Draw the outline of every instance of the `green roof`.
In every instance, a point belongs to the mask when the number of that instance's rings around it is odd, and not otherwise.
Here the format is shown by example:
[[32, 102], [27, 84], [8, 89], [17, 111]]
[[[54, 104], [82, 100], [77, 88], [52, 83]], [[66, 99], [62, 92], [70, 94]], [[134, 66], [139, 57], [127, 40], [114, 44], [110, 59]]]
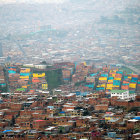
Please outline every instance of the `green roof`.
[[16, 91], [25, 91], [25, 89], [23, 88], [20, 88], [16, 89]]
[[129, 93], [131, 94], [135, 94], [135, 91], [130, 90]]
[[126, 90], [111, 90], [112, 93], [122, 93], [128, 91]]

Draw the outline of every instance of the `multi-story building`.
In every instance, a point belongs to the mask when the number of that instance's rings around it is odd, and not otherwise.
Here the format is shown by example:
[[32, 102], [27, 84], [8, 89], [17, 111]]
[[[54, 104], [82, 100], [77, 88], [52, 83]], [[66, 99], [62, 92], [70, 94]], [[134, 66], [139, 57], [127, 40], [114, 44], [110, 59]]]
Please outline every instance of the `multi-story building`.
[[136, 94], [134, 93], [130, 93], [129, 90], [111, 90], [110, 94], [111, 92], [111, 97], [117, 96], [119, 99], [126, 100], [135, 100], [135, 98]]

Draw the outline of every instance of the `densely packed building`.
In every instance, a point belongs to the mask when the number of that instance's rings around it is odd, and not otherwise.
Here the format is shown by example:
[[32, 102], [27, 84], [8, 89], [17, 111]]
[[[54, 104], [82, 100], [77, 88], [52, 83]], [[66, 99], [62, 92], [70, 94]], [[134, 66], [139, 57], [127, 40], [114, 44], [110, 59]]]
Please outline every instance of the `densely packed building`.
[[[3, 140], [15, 139], [16, 140], [40, 139], [45, 140], [84, 140], [112, 140], [116, 139], [127, 140], [127, 139], [136, 140], [140, 138], [140, 93], [140, 75], [133, 73], [134, 72], [129, 73], [123, 70], [119, 67], [115, 65], [111, 66], [106, 65], [99, 68], [95, 66], [86, 64], [86, 62], [80, 63], [64, 62], [66, 63], [58, 63], [48, 68], [42, 69], [44, 68], [27, 67], [20, 65], [13, 65], [1, 66], [0, 72], [1, 80], [0, 103], [0, 138]], [[59, 83], [58, 75], [61, 75], [62, 83], [54, 88], [52, 88], [50, 81], [55, 79]], [[61, 69], [61, 73], [56, 74], [57, 72], [52, 74], [48, 72]], [[7, 88], [7, 91], [3, 92], [4, 84]], [[50, 74], [51, 78], [49, 79]]]

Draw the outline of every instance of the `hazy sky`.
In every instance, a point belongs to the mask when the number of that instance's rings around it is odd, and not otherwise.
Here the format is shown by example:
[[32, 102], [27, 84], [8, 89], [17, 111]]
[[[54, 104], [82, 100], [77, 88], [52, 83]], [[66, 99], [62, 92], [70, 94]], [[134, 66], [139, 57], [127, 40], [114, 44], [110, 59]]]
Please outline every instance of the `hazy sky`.
[[13, 3], [63, 3], [69, 0], [0, 0], [0, 4], [4, 4]]
[[89, 2], [96, 3], [101, 3], [103, 6], [105, 3], [109, 3], [107, 5], [111, 3], [113, 3], [111, 4], [118, 2], [116, 3], [120, 3], [120, 5], [123, 4], [125, 5], [130, 4], [130, 6], [133, 5], [140, 6], [140, 2], [139, 2], [140, 0], [115, 0], [117, 1], [113, 0], [0, 0], [0, 4], [12, 4], [10, 3], [14, 4], [23, 3], [29, 4], [27, 3], [31, 4], [36, 3], [48, 3], [57, 4], [61, 4], [67, 2], [78, 3], [76, 2], [81, 3]]

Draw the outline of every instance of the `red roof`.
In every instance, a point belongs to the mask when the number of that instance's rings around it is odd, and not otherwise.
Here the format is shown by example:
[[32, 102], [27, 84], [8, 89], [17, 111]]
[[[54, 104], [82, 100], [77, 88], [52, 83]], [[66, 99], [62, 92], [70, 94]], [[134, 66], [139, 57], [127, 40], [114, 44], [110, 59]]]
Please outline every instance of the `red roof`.
[[46, 120], [35, 120], [35, 122], [39, 122], [44, 121]]
[[106, 114], [111, 114], [113, 112], [106, 112]]

